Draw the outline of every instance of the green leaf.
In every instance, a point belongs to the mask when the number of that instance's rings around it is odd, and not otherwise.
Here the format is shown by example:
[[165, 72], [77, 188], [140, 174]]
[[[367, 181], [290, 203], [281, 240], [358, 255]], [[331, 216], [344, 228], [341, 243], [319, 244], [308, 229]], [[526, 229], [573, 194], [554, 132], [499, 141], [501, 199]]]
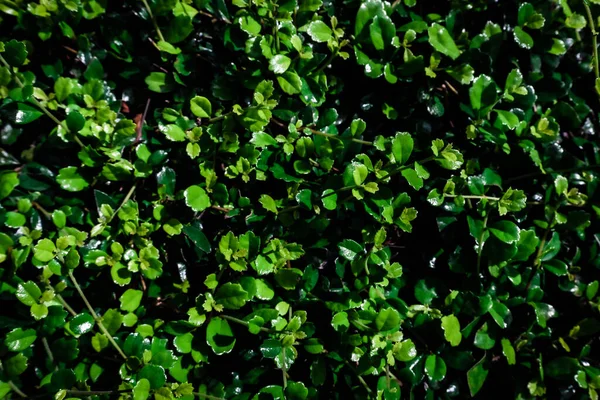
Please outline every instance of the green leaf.
[[18, 172], [4, 172], [0, 174], [0, 200], [5, 198], [9, 196], [12, 192], [19, 184]]
[[509, 244], [513, 243], [519, 240], [519, 235], [520, 231], [517, 225], [510, 221], [503, 220], [494, 223], [489, 226], [489, 229], [492, 235], [493, 235], [503, 242]]
[[400, 361], [405, 362], [409, 361], [413, 359], [417, 356], [417, 351], [415, 345], [411, 339], [408, 339], [401, 342], [396, 343], [393, 348], [393, 354], [396, 359]]
[[13, 67], [18, 67], [22, 65], [25, 61], [27, 57], [28, 53], [26, 47], [24, 43], [13, 39], [8, 42], [4, 44], [4, 52], [2, 55], [8, 64]]
[[508, 327], [512, 320], [512, 314], [509, 308], [505, 305], [498, 301], [494, 301], [492, 308], [488, 312], [493, 318], [496, 323], [503, 329]]
[[180, 335], [176, 337], [173, 341], [173, 343], [178, 352], [185, 354], [190, 353], [192, 350], [192, 342], [194, 338], [193, 334], [191, 333], [185, 333], [187, 334]]
[[354, 261], [357, 255], [364, 253], [364, 248], [359, 244], [353, 240], [347, 239], [341, 242], [340, 242], [338, 246], [339, 250], [341, 256], [350, 261]]
[[34, 257], [38, 260], [43, 263], [47, 263], [55, 257], [56, 247], [53, 241], [45, 238], [39, 241], [34, 248]]
[[498, 115], [498, 117], [502, 124], [507, 127], [511, 130], [513, 130], [518, 126], [520, 121], [516, 114], [513, 113], [509, 111], [498, 110], [494, 110]]
[[573, 13], [565, 19], [565, 25], [569, 28], [575, 29], [579, 30], [585, 28], [587, 24], [587, 22], [584, 16], [576, 13]]
[[151, 389], [157, 389], [163, 387], [166, 381], [166, 376], [164, 368], [161, 366], [153, 365], [147, 364], [149, 365], [144, 366], [138, 374], [138, 380], [148, 380]]
[[379, 331], [385, 331], [396, 330], [400, 329], [401, 318], [399, 312], [392, 308], [387, 308], [379, 311], [379, 312], [375, 320], [375, 325]]
[[129, 289], [121, 295], [119, 299], [120, 303], [120, 308], [125, 311], [134, 312], [140, 305], [143, 295], [143, 291], [133, 289]]
[[322, 21], [318, 20], [310, 23], [307, 31], [312, 40], [319, 43], [326, 42], [331, 38], [333, 31]]
[[297, 94], [301, 92], [302, 88], [302, 81], [300, 77], [297, 73], [288, 70], [281, 75], [277, 76], [277, 80], [282, 90], [286, 93], [290, 95]]
[[396, 32], [395, 27], [393, 23], [389, 17], [383, 13], [379, 14], [381, 15], [376, 15], [373, 20], [369, 28], [371, 41], [376, 50], [384, 50], [385, 46], [390, 46], [394, 37]]
[[183, 231], [186, 236], [193, 242], [195, 246], [201, 250], [206, 253], [210, 253], [212, 249], [211, 245], [206, 236], [201, 230], [191, 225], [183, 226]]
[[515, 365], [516, 363], [516, 355], [515, 350], [510, 341], [504, 337], [501, 341], [503, 354], [506, 358], [509, 365]]
[[145, 82], [147, 85], [149, 90], [159, 93], [166, 93], [171, 91], [172, 87], [171, 80], [169, 76], [162, 72], [152, 72], [146, 77]]
[[12, 228], [18, 228], [26, 224], [26, 219], [24, 215], [20, 213], [10, 211], [5, 214], [6, 222], [5, 220], [5, 225]]
[[69, 324], [72, 331], [77, 335], [81, 335], [86, 333], [92, 330], [95, 324], [94, 318], [89, 314], [85, 313], [81, 313], [76, 316], [71, 320]]
[[52, 214], [52, 220], [56, 227], [60, 229], [65, 227], [67, 219], [66, 218], [66, 214], [61, 210], [55, 210]]
[[227, 321], [218, 317], [216, 317], [211, 319], [207, 327], [206, 336], [207, 343], [212, 349], [215, 354], [219, 355], [229, 353], [234, 347], [236, 340], [230, 327]]
[[196, 117], [201, 118], [210, 118], [212, 114], [212, 106], [210, 102], [206, 97], [200, 96], [196, 96], [190, 100], [190, 107], [192, 112]]
[[187, 137], [184, 131], [178, 126], [174, 124], [167, 125], [161, 125], [159, 128], [162, 133], [170, 140], [176, 142], [181, 142], [187, 140]]
[[181, 49], [177, 47], [176, 47], [169, 43], [161, 40], [161, 41], [157, 42], [157, 46], [160, 51], [175, 55], [179, 54], [181, 53]]
[[36, 120], [44, 114], [36, 108], [27, 104], [23, 103], [17, 103], [16, 107], [12, 107], [8, 117], [18, 125], [25, 125], [30, 123]]
[[262, 194], [259, 199], [259, 201], [264, 209], [271, 212], [275, 214], [278, 214], [277, 206], [274, 199], [270, 196], [266, 194]]
[[72, 111], [68, 113], [66, 120], [67, 126], [71, 132], [79, 132], [85, 125], [85, 119], [81, 114], [81, 113], [75, 110]]
[[199, 186], [194, 185], [187, 188], [184, 193], [185, 201], [187, 205], [195, 211], [200, 212], [211, 206], [211, 202], [205, 190]]
[[468, 385], [470, 392], [471, 396], [473, 397], [480, 391], [484, 384], [488, 374], [488, 370], [484, 368], [485, 355], [481, 360], [472, 367], [467, 373], [467, 377]]
[[6, 360], [3, 363], [4, 369], [9, 377], [15, 377], [21, 374], [26, 371], [28, 364], [28, 359], [22, 354], [18, 354]]
[[133, 390], [133, 400], [146, 400], [149, 396], [150, 391], [151, 387], [150, 382], [148, 379], [142, 378], [140, 379], [139, 379]]
[[552, 273], [557, 276], [564, 276], [568, 274], [568, 268], [567, 264], [562, 261], [555, 259], [545, 261], [542, 265], [544, 269]]
[[38, 303], [42, 293], [40, 289], [37, 284], [31, 281], [26, 282], [18, 284], [16, 294], [17, 298], [24, 304], [28, 306], [32, 306]]
[[337, 207], [337, 193], [333, 190], [331, 189], [327, 189], [323, 191], [321, 198], [324, 207], [328, 210], [335, 210]]
[[428, 29], [429, 42], [434, 49], [454, 59], [458, 58], [460, 56], [461, 52], [456, 45], [453, 39], [445, 27], [437, 23], [433, 23]]
[[442, 317], [441, 321], [441, 325], [444, 331], [444, 335], [447, 341], [453, 346], [458, 346], [462, 339], [462, 335], [460, 329], [460, 324], [458, 319], [453, 315], [454, 314]]
[[89, 186], [88, 182], [78, 173], [78, 168], [73, 166], [74, 167], [67, 167], [60, 170], [56, 180], [60, 184], [61, 188], [67, 191], [73, 192], [77, 192], [82, 190]]
[[404, 165], [408, 161], [413, 150], [414, 143], [413, 139], [410, 134], [406, 132], [396, 134], [392, 141], [392, 152], [394, 156], [395, 162], [400, 165]]
[[533, 39], [528, 33], [524, 31], [521, 27], [518, 26], [514, 28], [514, 37], [515, 41], [518, 45], [524, 49], [530, 50], [533, 47], [534, 43]]
[[227, 309], [238, 309], [244, 306], [248, 298], [248, 294], [243, 288], [240, 284], [236, 284], [228, 282], [218, 288], [216, 292], [214, 297], [217, 302], [221, 304]]
[[344, 331], [348, 329], [350, 324], [348, 318], [348, 314], [345, 312], [338, 312], [333, 316], [331, 324], [336, 331]]
[[402, 170], [401, 174], [412, 187], [416, 190], [420, 190], [423, 186], [424, 182], [423, 180], [414, 169], [410, 168]]
[[8, 332], [4, 340], [5, 344], [10, 351], [16, 352], [20, 352], [30, 347], [34, 343], [37, 338], [36, 330], [32, 329], [28, 329], [24, 330], [21, 328], [16, 328]]
[[277, 74], [282, 74], [287, 71], [290, 65], [292, 60], [288, 57], [282, 54], [278, 54], [273, 57], [269, 62], [269, 70]]
[[444, 360], [440, 357], [436, 355], [429, 355], [426, 360], [425, 365], [425, 371], [430, 379], [433, 381], [439, 381], [443, 380], [446, 374], [447, 369]]
[[572, 379], [573, 377], [580, 368], [580, 364], [578, 360], [572, 357], [562, 356], [552, 360], [544, 366], [544, 371], [549, 377], [557, 379], [568, 380]]

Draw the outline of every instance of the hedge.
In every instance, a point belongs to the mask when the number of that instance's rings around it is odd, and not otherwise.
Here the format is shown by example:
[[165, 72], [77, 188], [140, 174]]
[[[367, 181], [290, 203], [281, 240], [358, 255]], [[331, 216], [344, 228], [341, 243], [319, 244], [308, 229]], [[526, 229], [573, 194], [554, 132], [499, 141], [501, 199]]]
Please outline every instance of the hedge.
[[0, 226], [0, 397], [10, 399], [373, 399], [536, 398], [597, 399], [600, 386], [599, 300], [600, 194], [598, 187], [600, 78], [597, 35], [600, 0], [447, 0], [231, 0], [5, 0], [0, 2]]

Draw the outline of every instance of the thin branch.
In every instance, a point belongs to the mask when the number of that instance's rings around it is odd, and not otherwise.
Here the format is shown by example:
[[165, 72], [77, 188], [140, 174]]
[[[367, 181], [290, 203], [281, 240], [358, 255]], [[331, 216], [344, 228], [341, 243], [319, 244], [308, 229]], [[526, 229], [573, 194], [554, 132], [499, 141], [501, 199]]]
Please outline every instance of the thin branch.
[[[49, 345], [46, 337], [42, 337], [42, 343], [47, 355], [48, 355], [48, 358], [53, 365], [54, 363], [54, 357]], [[58, 366], [55, 366], [55, 370], [58, 370]]]
[[118, 352], [123, 359], [127, 359], [127, 357], [103, 324], [101, 318], [97, 315], [74, 276], [71, 269], [68, 273], [73, 284], [93, 317], [101, 331], [103, 332], [109, 341]]
[[111, 216], [106, 223], [107, 226], [117, 214], [120, 209], [124, 206], [124, 204], [128, 202], [135, 191], [137, 184], [137, 182], [133, 184], [133, 185], [119, 206], [114, 212]]
[[[249, 323], [240, 319], [227, 315], [220, 315], [218, 316], [222, 318], [238, 324], [243, 325], [247, 327], [249, 326]], [[273, 332], [270, 328], [260, 327], [259, 329], [264, 332], [271, 333]]]
[[282, 348], [283, 354], [282, 370], [283, 380], [283, 389], [285, 390], [287, 387], [287, 377], [286, 358], [286, 348], [284, 347]]
[[499, 201], [500, 199], [499, 197], [495, 197], [482, 195], [483, 196], [475, 195], [452, 195], [444, 194], [445, 197], [454, 198], [458, 197], [462, 197], [466, 199], [484, 199], [494, 201]]
[[192, 394], [201, 398], [212, 400], [226, 400], [223, 398], [214, 396], [202, 393], [196, 392], [195, 392]]
[[23, 398], [28, 398], [28, 396], [22, 391], [10, 380], [7, 382], [13, 392], [14, 391], [18, 395]]
[[[596, 31], [593, 16], [589, 5], [588, 0], [584, 0], [583, 4], [586, 10], [588, 21], [592, 35], [593, 54], [594, 68], [595, 75], [597, 82], [600, 78], [600, 68], [598, 56], [598, 46], [597, 37], [598, 33]], [[596, 93], [600, 96], [600, 93]]]
[[311, 133], [317, 135], [334, 139], [343, 140], [349, 140], [358, 143], [372, 146], [373, 142], [363, 140], [354, 138], [349, 138], [338, 136], [339, 135], [330, 134], [308, 127], [302, 127], [304, 128], [300, 128], [300, 130], [305, 129], [309, 129]]
[[477, 262], [476, 266], [477, 276], [479, 280], [480, 273], [481, 261], [483, 246], [483, 239], [485, 232], [485, 228], [486, 228], [489, 215], [489, 213], [487, 214], [485, 218], [483, 224], [483, 229], [478, 241], [479, 243], [477, 257]]
[[159, 27], [148, 3], [147, 0], [142, 0], [147, 11], [150, 17], [158, 36], [161, 41], [165, 41], [164, 37]]
[[72, 316], [76, 316], [77, 314], [74, 310], [74, 309], [69, 306], [69, 305], [60, 294], [56, 294], [55, 296], [63, 306]]

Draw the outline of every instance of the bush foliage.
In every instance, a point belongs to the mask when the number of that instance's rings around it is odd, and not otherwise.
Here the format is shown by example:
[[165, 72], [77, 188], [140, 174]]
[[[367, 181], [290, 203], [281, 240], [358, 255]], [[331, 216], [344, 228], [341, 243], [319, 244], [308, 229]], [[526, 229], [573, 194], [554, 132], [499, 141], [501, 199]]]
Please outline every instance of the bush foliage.
[[599, 252], [598, 127], [599, 76], [597, 50], [598, 0], [487, 1], [359, 0], [9, 0], [1, 1], [0, 104], [0, 299], [0, 398], [249, 399], [552, 398], [597, 399], [600, 386]]

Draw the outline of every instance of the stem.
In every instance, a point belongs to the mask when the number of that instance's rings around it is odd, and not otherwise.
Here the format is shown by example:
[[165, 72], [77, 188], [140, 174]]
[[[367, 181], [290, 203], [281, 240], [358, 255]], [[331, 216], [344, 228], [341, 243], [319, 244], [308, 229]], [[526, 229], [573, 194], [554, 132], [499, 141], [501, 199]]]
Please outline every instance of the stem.
[[[247, 327], [249, 326], [249, 323], [240, 319], [227, 315], [220, 315], [219, 317], [241, 325], [243, 325]], [[270, 333], [273, 332], [269, 329], [264, 327], [260, 327], [260, 330], [264, 332]]]
[[114, 212], [112, 216], [110, 218], [106, 223], [107, 226], [117, 214], [120, 209], [124, 206], [124, 204], [128, 202], [135, 191], [137, 184], [137, 182], [133, 184], [133, 185], [119, 206]]
[[69, 305], [60, 294], [56, 294], [55, 296], [63, 306], [72, 316], [76, 316], [77, 314]]
[[317, 74], [324, 70], [326, 67], [330, 65], [337, 55], [339, 51], [339, 48], [332, 53], [331, 54], [322, 65], [313, 72], [315, 74]]
[[142, 0], [147, 11], [150, 17], [158, 36], [161, 41], [165, 41], [164, 37], [153, 15], [150, 7], [147, 1], [148, 0]]
[[355, 373], [359, 381], [367, 391], [370, 395], [372, 392], [372, 391], [369, 387], [365, 380], [364, 380], [362, 376], [359, 375], [355, 369], [351, 366], [349, 362], [345, 360], [345, 364]]
[[127, 359], [127, 357], [103, 324], [101, 319], [96, 313], [92, 307], [80, 286], [74, 276], [71, 269], [68, 273], [71, 280], [82, 299], [96, 322], [101, 331], [105, 334], [107, 338], [123, 359]]
[[51, 213], [50, 213], [46, 210], [38, 203], [34, 201], [33, 200], [32, 204], [34, 208], [35, 208], [43, 214], [47, 219], [51, 219], [52, 217]]
[[286, 356], [285, 351], [286, 353], [286, 348], [284, 347], [282, 348], [283, 354], [282, 372], [283, 376], [283, 389], [285, 390], [287, 386], [287, 378], [286, 363], [285, 358]]
[[450, 195], [444, 194], [445, 197], [455, 198], [458, 197], [462, 197], [466, 199], [485, 199], [493, 201], [499, 201], [500, 199], [499, 197], [485, 196], [486, 195], [481, 196], [475, 195]]
[[19, 395], [19, 396], [24, 398], [28, 398], [28, 396], [23, 392], [10, 380], [7, 382], [11, 389], [13, 391]]
[[[54, 364], [54, 357], [52, 352], [50, 348], [47, 340], [46, 337], [43, 337], [42, 339], [42, 343], [45, 350], [51, 363]], [[58, 370], [58, 366], [55, 366], [55, 370]]]
[[211, 400], [226, 400], [223, 398], [214, 396], [201, 393], [197, 392], [194, 392], [193, 395], [203, 398]]
[[542, 255], [547, 239], [548, 235], [550, 231], [550, 227], [548, 227], [545, 231], [541, 241], [540, 242], [539, 248], [535, 258], [534, 265], [538, 267], [538, 269], [541, 265], [541, 259]]
[[483, 224], [483, 228], [482, 232], [478, 241], [479, 242], [476, 267], [477, 275], [477, 276], [479, 280], [480, 274], [481, 261], [483, 246], [483, 239], [488, 220], [489, 214], [485, 217]]
[[541, 258], [547, 239], [548, 235], [550, 231], [550, 226], [548, 226], [544, 233], [539, 245], [538, 251], [537, 251], [534, 263], [534, 267], [536, 267], [532, 272], [531, 276], [526, 286], [525, 291], [529, 291], [529, 289], [534, 278], [536, 273], [536, 270], [540, 268], [541, 266]]
[[548, 173], [542, 172], [540, 171], [526, 174], [511, 178], [505, 180], [506, 183], [514, 181], [528, 178], [543, 175], [548, 175], [551, 173], [556, 173], [561, 174], [566, 173], [579, 172], [591, 170], [595, 169], [600, 168], [600, 165], [586, 165], [584, 166], [565, 169], [555, 170], [548, 171]]
[[349, 140], [358, 143], [368, 145], [373, 145], [373, 142], [363, 140], [354, 138], [348, 138], [337, 136], [339, 135], [329, 134], [312, 128], [306, 127], [300, 129], [300, 130], [305, 129], [309, 129], [311, 133], [321, 136], [341, 140]]
[[[67, 125], [63, 123], [59, 120], [41, 103], [34, 97], [32, 96], [30, 100], [45, 114], [58, 126], [63, 127], [67, 132], [71, 132], [70, 131]], [[25, 86], [23, 83], [13, 71], [12, 67], [8, 63], [0, 54], [0, 62], [9, 70], [15, 81], [19, 87], [24, 88]], [[74, 133], [74, 139], [81, 147], [85, 147], [78, 137]]]
[[596, 32], [593, 18], [590, 7], [587, 0], [584, 0], [583, 4], [586, 10], [588, 21], [592, 34], [593, 55], [595, 76], [597, 80], [600, 79], [600, 69], [598, 55], [597, 32]]

